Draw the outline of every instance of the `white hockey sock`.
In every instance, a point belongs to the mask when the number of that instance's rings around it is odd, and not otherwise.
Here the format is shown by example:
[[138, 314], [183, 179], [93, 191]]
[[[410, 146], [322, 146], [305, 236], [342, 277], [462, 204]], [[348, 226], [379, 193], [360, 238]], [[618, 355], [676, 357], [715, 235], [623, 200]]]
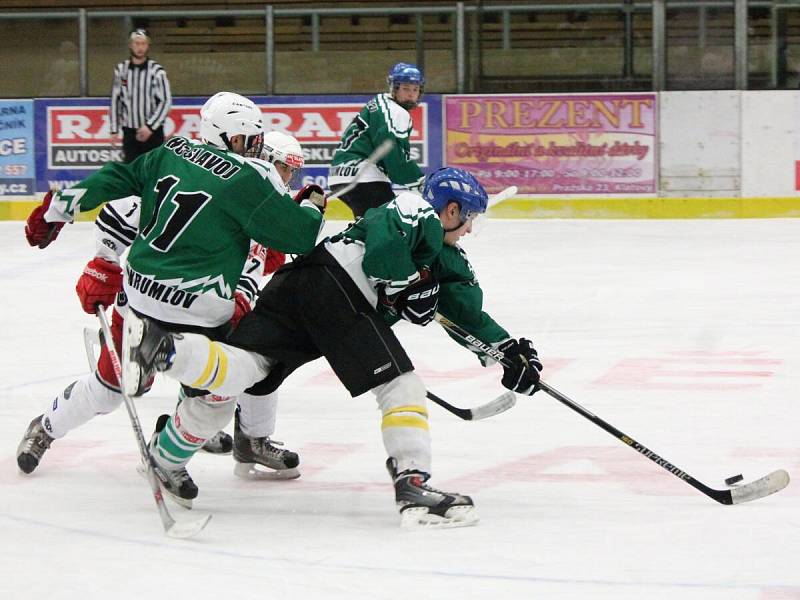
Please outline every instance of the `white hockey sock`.
[[175, 339], [175, 356], [172, 366], [164, 373], [192, 388], [208, 390], [218, 395], [235, 396], [265, 377], [269, 373], [270, 361], [258, 354], [240, 349], [223, 343], [211, 341], [207, 337], [197, 334], [183, 334]]
[[277, 413], [278, 391], [264, 396], [257, 396], [245, 393], [240, 394], [237, 398], [237, 402], [239, 409], [239, 425], [242, 432], [249, 437], [258, 438], [270, 436], [274, 433]]
[[155, 460], [161, 466], [168, 469], [175, 469], [186, 465], [207, 439], [230, 423], [235, 407], [234, 399], [212, 395], [189, 397], [183, 395], [174, 415], [168, 421], [159, 435]]
[[60, 438], [64, 436], [71, 430], [76, 428], [92, 419], [96, 415], [109, 413], [116, 409], [122, 402], [121, 394], [113, 391], [100, 383], [94, 373], [85, 376], [71, 384], [58, 394], [52, 403], [44, 413], [43, 424], [49, 435], [55, 438]]
[[396, 459], [398, 472], [409, 470], [417, 470], [431, 474], [431, 442], [428, 423], [425, 390], [423, 383], [415, 373], [408, 372], [383, 385], [372, 390], [382, 411], [382, 435], [385, 448], [389, 456]]

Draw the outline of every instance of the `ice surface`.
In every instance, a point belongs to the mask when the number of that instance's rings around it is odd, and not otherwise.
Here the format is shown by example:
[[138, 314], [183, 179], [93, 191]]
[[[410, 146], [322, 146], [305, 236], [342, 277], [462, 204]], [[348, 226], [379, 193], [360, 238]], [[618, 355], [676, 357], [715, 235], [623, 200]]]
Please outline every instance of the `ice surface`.
[[[531, 337], [541, 354], [547, 382], [706, 484], [724, 489], [724, 478], [742, 472], [747, 482], [782, 467], [795, 479], [779, 494], [740, 506], [722, 506], [691, 488], [548, 396], [520, 397], [514, 409], [485, 421], [465, 422], [431, 404], [435, 487], [472, 494], [482, 521], [473, 528], [411, 532], [399, 528], [379, 432], [380, 416], [370, 394], [352, 400], [321, 360], [300, 370], [283, 386], [277, 436], [300, 453], [302, 477], [294, 482], [246, 482], [232, 476], [232, 458], [198, 454], [189, 467], [201, 490], [194, 511], [215, 515], [206, 530], [193, 540], [172, 540], [163, 534], [147, 484], [136, 473], [137, 452], [125, 410], [99, 417], [55, 443], [33, 476], [19, 474], [14, 451], [28, 423], [73, 379], [87, 371], [81, 330], [95, 321], [81, 310], [72, 289], [94, 246], [89, 224], [69, 225], [50, 249], [31, 249], [25, 244], [21, 223], [0, 223], [0, 334], [4, 360], [0, 362], [0, 598], [75, 599], [179, 598], [382, 599], [619, 599], [780, 600], [800, 597], [800, 444], [800, 220], [609, 221], [491, 221], [478, 237], [464, 241], [485, 292], [485, 308], [515, 336]], [[484, 369], [434, 324], [424, 328], [401, 324], [396, 328], [429, 389], [457, 406], [476, 406], [502, 393], [499, 368]], [[146, 431], [159, 413], [173, 410], [174, 382], [160, 377], [152, 393], [136, 403]], [[187, 513], [170, 503], [176, 520]]]

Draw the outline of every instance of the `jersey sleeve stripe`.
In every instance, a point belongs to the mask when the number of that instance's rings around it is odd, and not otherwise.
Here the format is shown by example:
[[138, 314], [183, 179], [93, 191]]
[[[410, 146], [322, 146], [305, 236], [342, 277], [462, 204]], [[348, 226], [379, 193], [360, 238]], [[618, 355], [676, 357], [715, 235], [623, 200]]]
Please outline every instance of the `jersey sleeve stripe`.
[[127, 241], [125, 245], [130, 245], [136, 237], [136, 230], [123, 226], [116, 217], [103, 210], [98, 216], [96, 223], [101, 230], [112, 235], [121, 241]]
[[410, 120], [406, 129], [402, 129], [400, 123], [396, 123], [392, 116], [391, 106], [389, 106], [385, 95], [382, 94], [377, 97], [379, 106], [386, 122], [388, 130], [398, 138], [409, 138], [412, 128]]
[[243, 293], [247, 296], [248, 300], [253, 301], [256, 296], [258, 292], [258, 288], [255, 281], [251, 278], [243, 275], [239, 281], [237, 286], [237, 290]]
[[99, 230], [107, 236], [115, 239], [125, 246], [125, 247], [129, 247], [132, 243], [133, 239], [127, 237], [120, 234], [116, 231], [105, 226], [98, 221], [96, 225]]

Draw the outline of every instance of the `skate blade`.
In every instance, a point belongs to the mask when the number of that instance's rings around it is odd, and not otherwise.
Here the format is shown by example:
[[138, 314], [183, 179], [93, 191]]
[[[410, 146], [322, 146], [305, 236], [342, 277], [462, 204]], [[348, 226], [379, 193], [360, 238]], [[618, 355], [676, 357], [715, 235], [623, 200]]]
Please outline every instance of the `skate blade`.
[[[193, 500], [182, 498], [174, 494], [164, 486], [160, 479], [156, 475], [161, 491], [164, 496], [169, 498], [178, 505], [188, 510], [193, 509]], [[136, 468], [137, 473], [145, 479], [148, 479], [147, 469], [141, 462]]]
[[434, 529], [463, 527], [476, 525], [479, 521], [477, 513], [474, 506], [454, 506], [447, 510], [444, 516], [429, 513], [427, 508], [423, 507], [406, 508], [401, 514], [401, 526], [405, 528], [414, 529]]
[[234, 475], [240, 478], [248, 480], [274, 481], [295, 479], [300, 477], [300, 473], [298, 469], [294, 468], [278, 470], [269, 469], [261, 466], [256, 463], [242, 463], [236, 462], [234, 469]]
[[172, 500], [176, 504], [190, 511], [193, 507], [193, 499], [185, 499], [178, 496], [174, 494], [168, 490], [162, 485], [162, 489], [166, 496]]
[[200, 451], [210, 454], [215, 455], [228, 455], [232, 454], [232, 450], [227, 450], [220, 449], [216, 447], [207, 448], [206, 446], [201, 446]]
[[135, 318], [126, 318], [123, 338], [122, 367], [124, 390], [127, 395], [131, 397], [136, 397], [140, 381], [142, 375], [139, 367], [131, 358], [131, 353], [134, 348], [138, 347], [142, 340], [143, 334], [143, 324], [139, 319]]

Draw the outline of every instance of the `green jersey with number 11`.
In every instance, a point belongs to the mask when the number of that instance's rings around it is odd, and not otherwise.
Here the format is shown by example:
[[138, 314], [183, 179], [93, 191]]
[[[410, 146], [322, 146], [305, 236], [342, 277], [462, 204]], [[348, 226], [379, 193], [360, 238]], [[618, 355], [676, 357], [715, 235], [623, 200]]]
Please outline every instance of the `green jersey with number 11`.
[[125, 272], [124, 289], [130, 304], [137, 311], [165, 322], [212, 327], [225, 323], [234, 312], [233, 295], [249, 251], [251, 240], [285, 253], [304, 254], [313, 248], [322, 224], [321, 212], [308, 201], [298, 205], [284, 192], [285, 188], [273, 165], [260, 159], [247, 158], [181, 137], [174, 137], [162, 146], [151, 151], [129, 164], [111, 163], [75, 186], [55, 194], [46, 216], [47, 221], [72, 221], [77, 212], [91, 209], [107, 201], [128, 196], [141, 196], [141, 214], [139, 231], [131, 247]]

